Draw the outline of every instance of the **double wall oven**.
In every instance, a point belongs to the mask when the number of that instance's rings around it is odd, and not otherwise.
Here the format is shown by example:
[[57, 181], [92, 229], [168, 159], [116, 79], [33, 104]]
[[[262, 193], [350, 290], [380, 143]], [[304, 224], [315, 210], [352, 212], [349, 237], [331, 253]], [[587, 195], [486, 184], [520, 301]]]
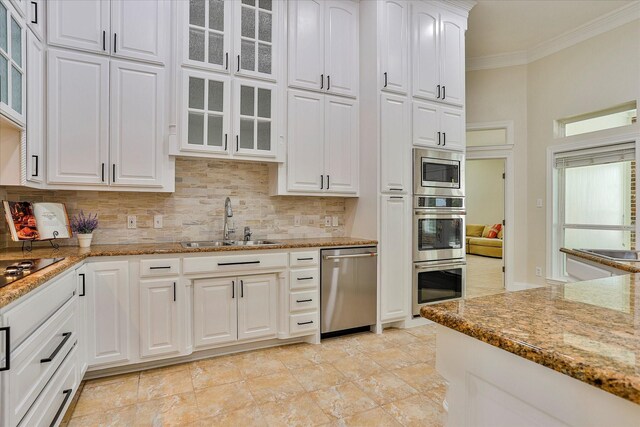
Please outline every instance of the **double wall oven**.
[[419, 315], [420, 307], [427, 304], [463, 297], [466, 271], [465, 252], [465, 210], [464, 187], [464, 154], [460, 153], [421, 149], [414, 149], [414, 190], [413, 225], [413, 316]]

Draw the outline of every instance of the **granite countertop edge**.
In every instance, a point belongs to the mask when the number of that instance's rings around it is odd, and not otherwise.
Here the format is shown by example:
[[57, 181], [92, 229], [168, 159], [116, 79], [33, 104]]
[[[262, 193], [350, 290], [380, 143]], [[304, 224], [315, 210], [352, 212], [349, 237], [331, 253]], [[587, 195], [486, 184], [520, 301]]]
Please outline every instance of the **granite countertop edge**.
[[352, 246], [366, 246], [379, 244], [376, 240], [345, 237], [337, 238], [280, 239], [281, 243], [276, 245], [262, 246], [231, 246], [200, 248], [184, 248], [178, 243], [153, 243], [102, 245], [96, 245], [86, 249], [70, 246], [62, 246], [57, 250], [50, 248], [34, 248], [32, 252], [24, 252], [18, 248], [8, 248], [0, 249], [0, 260], [15, 260], [29, 258], [48, 258], [65, 257], [59, 262], [0, 289], [0, 309], [2, 309], [46, 283], [89, 257], [129, 256], [165, 254], [169, 255], [258, 251], [290, 249], [321, 248]]
[[625, 271], [631, 273], [640, 273], [640, 265], [631, 262], [617, 261], [576, 250], [567, 248], [561, 248], [560, 251], [569, 255], [573, 256], [597, 263], [603, 265]]
[[531, 361], [625, 399], [640, 405], [640, 379], [621, 374], [614, 371], [590, 366], [577, 362], [555, 351], [530, 345], [511, 338], [487, 326], [481, 325], [467, 320], [462, 316], [434, 305], [421, 308], [421, 316], [434, 322]]

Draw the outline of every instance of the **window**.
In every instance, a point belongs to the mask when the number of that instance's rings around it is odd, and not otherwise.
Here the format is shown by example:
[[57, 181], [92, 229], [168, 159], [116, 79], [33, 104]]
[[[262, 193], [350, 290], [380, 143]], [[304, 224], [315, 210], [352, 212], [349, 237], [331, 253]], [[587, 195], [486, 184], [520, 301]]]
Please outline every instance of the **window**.
[[[557, 220], [557, 249], [564, 247], [576, 249], [635, 249], [635, 144], [629, 143], [609, 146], [555, 153], [554, 163], [557, 173], [556, 201], [555, 205]], [[564, 257], [558, 265], [564, 275]]]
[[578, 135], [602, 130], [615, 128], [630, 125], [637, 122], [637, 106], [635, 101], [604, 110], [563, 119], [556, 121], [556, 136], [560, 137]]

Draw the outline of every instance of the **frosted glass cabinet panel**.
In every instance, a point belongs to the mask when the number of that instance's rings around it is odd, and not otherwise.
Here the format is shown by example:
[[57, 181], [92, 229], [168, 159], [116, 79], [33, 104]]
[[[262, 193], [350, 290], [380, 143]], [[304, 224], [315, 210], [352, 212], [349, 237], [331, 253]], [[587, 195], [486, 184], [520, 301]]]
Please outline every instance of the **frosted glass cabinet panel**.
[[269, 0], [239, 0], [234, 2], [235, 6], [234, 24], [235, 44], [235, 64], [234, 72], [242, 75], [272, 79], [275, 77], [275, 65], [274, 58], [276, 54], [275, 37], [276, 19], [280, 2]]
[[5, 0], [0, 0], [0, 112], [7, 117], [20, 125], [25, 125], [25, 80], [24, 76], [25, 70], [26, 42], [25, 37], [25, 25], [23, 20], [9, 2]]
[[237, 80], [234, 84], [234, 109], [235, 153], [256, 156], [266, 156], [271, 157], [275, 156], [275, 125], [274, 121], [275, 105], [275, 85]]
[[230, 87], [229, 78], [225, 76], [186, 70], [183, 75], [183, 91], [184, 95], [182, 149], [193, 151], [223, 153], [229, 153], [230, 113]]
[[230, 61], [231, 37], [230, 33], [232, 8], [234, 1], [224, 0], [189, 0], [186, 8], [184, 27], [186, 31], [184, 38], [183, 59], [184, 63], [189, 65], [228, 72], [231, 66]]

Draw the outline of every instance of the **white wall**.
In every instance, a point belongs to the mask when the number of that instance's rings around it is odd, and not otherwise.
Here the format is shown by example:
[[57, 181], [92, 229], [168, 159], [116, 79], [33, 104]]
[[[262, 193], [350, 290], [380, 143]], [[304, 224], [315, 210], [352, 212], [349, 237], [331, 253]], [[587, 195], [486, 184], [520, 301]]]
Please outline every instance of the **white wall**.
[[[516, 244], [515, 258], [513, 262], [514, 282], [527, 282], [527, 258], [526, 247], [522, 243], [527, 241], [527, 99], [527, 69], [525, 65], [487, 70], [467, 71], [466, 76], [466, 114], [468, 123], [477, 123], [503, 121], [512, 121], [514, 130], [514, 174], [513, 179], [515, 191], [514, 210], [515, 223], [511, 226], [508, 224], [510, 236]], [[467, 197], [470, 197], [469, 181], [466, 181]]]
[[504, 183], [502, 176], [504, 169], [504, 159], [484, 159], [482, 160], [468, 160], [466, 163], [466, 204], [467, 214], [466, 218], [467, 224], [480, 224], [489, 225], [501, 223], [504, 218]]

